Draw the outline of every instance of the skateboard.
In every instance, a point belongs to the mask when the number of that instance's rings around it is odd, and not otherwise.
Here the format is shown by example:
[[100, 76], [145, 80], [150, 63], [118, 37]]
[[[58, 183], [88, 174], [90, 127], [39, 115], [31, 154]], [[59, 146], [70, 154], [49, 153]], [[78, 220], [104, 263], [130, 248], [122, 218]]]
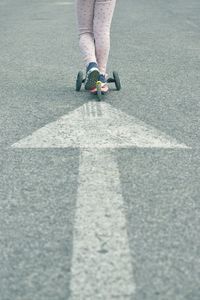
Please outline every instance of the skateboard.
[[[107, 83], [115, 83], [116, 89], [117, 90], [119, 91], [121, 88], [121, 84], [119, 76], [117, 72], [115, 71], [113, 71], [113, 78], [111, 78], [111, 77], [107, 79]], [[79, 71], [77, 76], [76, 83], [76, 91], [80, 91], [81, 89], [82, 84], [85, 82], [85, 79], [82, 71]], [[97, 81], [96, 83], [96, 87], [97, 91], [96, 94], [99, 101], [103, 100], [102, 99], [102, 96], [105, 95], [105, 92], [102, 92], [101, 89], [102, 82], [101, 81]]]

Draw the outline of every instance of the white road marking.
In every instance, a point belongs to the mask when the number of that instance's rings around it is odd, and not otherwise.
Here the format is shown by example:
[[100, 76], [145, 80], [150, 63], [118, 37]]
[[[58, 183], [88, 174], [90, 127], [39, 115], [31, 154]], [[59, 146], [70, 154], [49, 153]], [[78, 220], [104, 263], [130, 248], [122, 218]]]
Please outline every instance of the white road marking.
[[71, 272], [71, 300], [112, 300], [116, 299], [123, 300], [127, 299], [132, 300], [134, 294], [135, 286], [128, 240], [118, 168], [112, 154], [113, 148], [128, 147], [189, 148], [185, 144], [181, 144], [172, 138], [139, 120], [122, 112], [103, 102], [89, 102], [70, 113], [36, 131], [29, 136], [12, 145], [17, 148], [54, 148], [77, 147], [81, 148], [79, 172], [79, 184], [74, 232], [73, 253]]
[[71, 300], [78, 300], [82, 299], [93, 300], [99, 299], [104, 300], [120, 299], [118, 300], [132, 299], [135, 288], [130, 252], [128, 242], [126, 221], [124, 215], [123, 199], [121, 193], [119, 174], [117, 164], [113, 157], [112, 151], [106, 150], [104, 151], [96, 149], [81, 150], [80, 160], [79, 179], [79, 184], [74, 233], [73, 254], [71, 274]]
[[89, 102], [70, 113], [61, 117], [61, 118], [54, 122], [50, 123], [43, 127], [37, 130], [32, 134], [24, 138], [12, 145], [12, 147], [21, 148], [65, 148], [69, 147], [92, 148], [107, 148], [134, 147], [151, 148], [155, 147], [160, 148], [190, 148], [182, 143], [178, 143], [175, 139], [137, 119], [117, 109], [106, 103], [102, 102], [98, 103], [94, 102]]
[[74, 5], [74, 2], [54, 2], [56, 3], [51, 3], [54, 5]]
[[192, 26], [192, 27], [199, 28], [199, 26], [194, 22], [188, 19], [186, 21], [187, 25], [188, 24]]

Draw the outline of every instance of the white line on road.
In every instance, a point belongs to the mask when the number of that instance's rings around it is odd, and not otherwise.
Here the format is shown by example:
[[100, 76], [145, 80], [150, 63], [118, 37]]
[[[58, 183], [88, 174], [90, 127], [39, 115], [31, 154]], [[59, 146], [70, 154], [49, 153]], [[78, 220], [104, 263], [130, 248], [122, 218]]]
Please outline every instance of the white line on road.
[[43, 127], [37, 130], [32, 134], [16, 143], [12, 145], [12, 147], [23, 148], [66, 148], [70, 147], [87, 148], [120, 148], [131, 147], [154, 148], [190, 148], [182, 143], [178, 143], [175, 139], [169, 136], [153, 127], [148, 125], [132, 116], [128, 115], [121, 111], [104, 102], [97, 103], [93, 102], [90, 102], [80, 107], [68, 114], [63, 116], [55, 122], [50, 123]]
[[56, 3], [51, 3], [54, 5], [74, 5], [74, 2], [54, 2]]
[[186, 21], [187, 25], [188, 24], [192, 26], [192, 27], [199, 28], [199, 26], [194, 22], [188, 19]]
[[79, 183], [78, 195], [74, 231], [73, 256], [72, 263], [71, 278], [71, 299], [76, 300], [96, 300], [98, 299], [105, 300], [120, 299], [118, 300], [132, 299], [135, 287], [134, 284], [132, 267], [127, 234], [127, 228], [124, 213], [123, 201], [121, 193], [118, 167], [111, 150], [106, 150], [91, 149], [87, 150], [82, 150], [80, 158]]

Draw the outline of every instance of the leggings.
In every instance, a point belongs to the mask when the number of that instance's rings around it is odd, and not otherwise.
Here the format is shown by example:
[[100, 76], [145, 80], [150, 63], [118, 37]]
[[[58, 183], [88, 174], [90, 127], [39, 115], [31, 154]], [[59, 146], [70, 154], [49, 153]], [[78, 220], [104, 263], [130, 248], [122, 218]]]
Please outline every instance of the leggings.
[[98, 65], [101, 74], [106, 75], [106, 69], [109, 55], [110, 47], [110, 30], [111, 24], [116, 2], [116, 0], [76, 0], [76, 6], [77, 24], [79, 36], [79, 45], [80, 49], [84, 62], [86, 66], [91, 62], [96, 62]]

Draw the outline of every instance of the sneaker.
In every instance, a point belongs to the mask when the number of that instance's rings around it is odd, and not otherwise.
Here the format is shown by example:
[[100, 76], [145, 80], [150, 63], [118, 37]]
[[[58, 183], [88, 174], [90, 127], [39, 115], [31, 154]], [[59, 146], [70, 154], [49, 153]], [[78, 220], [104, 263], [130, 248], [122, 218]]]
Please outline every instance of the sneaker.
[[102, 74], [100, 74], [98, 80], [102, 82], [101, 88], [102, 94], [107, 93], [109, 89], [106, 78], [106, 76]]
[[100, 74], [97, 63], [93, 62], [91, 62], [88, 66], [86, 70], [85, 88], [86, 90], [90, 90], [94, 88], [96, 85], [96, 81], [97, 83]]

